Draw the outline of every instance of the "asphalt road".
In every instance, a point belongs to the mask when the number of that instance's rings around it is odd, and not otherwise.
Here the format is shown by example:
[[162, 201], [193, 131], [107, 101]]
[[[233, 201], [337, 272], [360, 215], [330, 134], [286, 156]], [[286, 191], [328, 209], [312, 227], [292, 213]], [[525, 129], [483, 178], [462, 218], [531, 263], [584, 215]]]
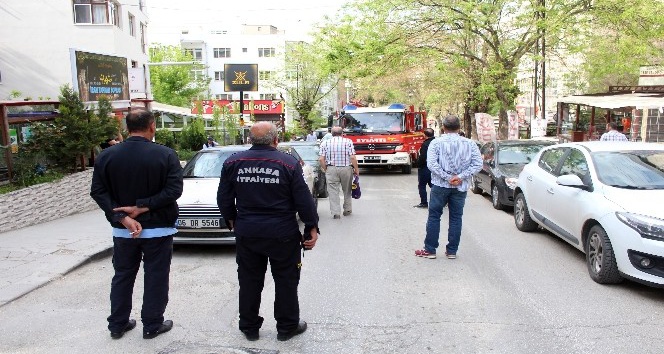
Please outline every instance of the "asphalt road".
[[[321, 236], [316, 249], [305, 254], [300, 289], [301, 318], [310, 324], [307, 332], [286, 342], [277, 342], [273, 317], [274, 285], [268, 274], [261, 313], [266, 319], [258, 342], [247, 342], [237, 328], [237, 276], [233, 247], [184, 246], [177, 249], [173, 260], [170, 299], [166, 315], [176, 323], [173, 331], [151, 340], [142, 340], [140, 325], [120, 340], [111, 340], [105, 327], [109, 306], [108, 295], [112, 270], [110, 258], [94, 262], [15, 301], [0, 308], [0, 353], [386, 353], [664, 353], [664, 291], [629, 282], [613, 286], [595, 284], [587, 274], [583, 254], [545, 232], [523, 233], [514, 228], [512, 213], [492, 209], [488, 196], [468, 195], [458, 259], [450, 260], [443, 257], [433, 260], [414, 257], [414, 250], [422, 247], [427, 211], [411, 207], [417, 203], [416, 171], [412, 174], [361, 171], [362, 198], [354, 202], [353, 215], [333, 221], [326, 199], [321, 199], [319, 205]], [[142, 299], [142, 280], [139, 275], [135, 295], [133, 317], [139, 319]], [[442, 222], [444, 236], [447, 222]]]

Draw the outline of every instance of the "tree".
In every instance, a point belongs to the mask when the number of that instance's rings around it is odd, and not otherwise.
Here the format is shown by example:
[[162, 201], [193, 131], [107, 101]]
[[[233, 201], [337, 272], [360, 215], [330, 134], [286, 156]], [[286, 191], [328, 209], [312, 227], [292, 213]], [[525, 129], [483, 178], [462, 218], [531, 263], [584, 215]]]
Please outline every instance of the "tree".
[[[466, 110], [482, 110], [500, 114], [499, 136], [503, 138], [507, 135], [507, 110], [513, 108], [518, 91], [515, 80], [522, 58], [541, 60], [541, 52], [534, 53], [545, 38], [547, 55], [559, 50], [574, 54], [573, 49], [584, 50], [589, 60], [588, 75], [592, 82], [613, 71], [610, 64], [605, 66], [596, 62], [609, 52], [608, 45], [616, 43], [616, 38], [624, 39], [623, 43], [617, 42], [621, 51], [636, 56], [638, 60], [631, 60], [622, 55], [607, 63], [628, 62], [628, 65], [615, 65], [623, 71], [633, 69], [636, 63], [643, 62], [644, 58], [661, 56], [661, 46], [655, 45], [662, 37], [662, 25], [658, 15], [663, 5], [655, 0], [604, 0], [592, 1], [550, 0], [545, 2], [540, 0], [461, 0], [364, 0], [350, 6], [351, 11], [323, 28], [317, 37], [334, 72], [343, 73], [349, 77], [378, 77], [390, 75], [390, 70], [411, 67], [412, 59], [422, 59], [418, 54], [424, 49], [439, 53], [438, 64], [424, 69], [430, 73], [434, 67], [442, 72], [455, 73], [464, 96]], [[648, 55], [640, 55], [648, 48]], [[634, 48], [635, 38], [639, 44]]]
[[323, 120], [320, 112], [316, 110], [317, 104], [336, 87], [336, 80], [327, 66], [320, 53], [307, 43], [303, 42], [294, 42], [287, 45], [284, 59], [286, 68], [285, 72], [274, 76], [268, 83], [287, 92], [289, 99], [288, 105], [294, 107], [298, 113], [297, 122], [297, 129], [309, 131]]
[[155, 100], [159, 102], [182, 107], [190, 107], [191, 102], [202, 95], [206, 95], [209, 90], [210, 79], [205, 74], [205, 68], [202, 64], [194, 62], [192, 55], [184, 52], [181, 48], [174, 46], [169, 46], [157, 45], [150, 48], [150, 62], [155, 65], [150, 65], [150, 78], [153, 96]]
[[104, 97], [100, 97], [96, 111], [86, 108], [79, 96], [68, 84], [61, 88], [59, 110], [60, 112], [52, 124], [33, 124], [32, 129], [32, 135], [29, 141], [24, 146], [25, 153], [35, 155], [43, 156], [47, 163], [53, 164], [61, 169], [73, 171], [80, 165], [82, 170], [85, 166], [85, 158], [92, 150], [96, 146], [110, 137], [118, 136], [119, 122], [111, 116], [112, 107], [110, 101]]

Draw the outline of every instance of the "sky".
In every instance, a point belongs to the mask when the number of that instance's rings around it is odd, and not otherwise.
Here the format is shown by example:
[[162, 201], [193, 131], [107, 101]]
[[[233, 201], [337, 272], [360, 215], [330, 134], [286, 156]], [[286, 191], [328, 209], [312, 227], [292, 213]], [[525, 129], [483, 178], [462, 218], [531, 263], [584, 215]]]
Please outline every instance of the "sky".
[[202, 28], [206, 30], [217, 29], [231, 29], [234, 24], [272, 25], [286, 31], [286, 35], [289, 40], [306, 40], [308, 33], [315, 28], [315, 24], [323, 20], [325, 15], [332, 17], [337, 13], [348, 0], [283, 0], [279, 1], [257, 0], [147, 0], [146, 5], [149, 18], [148, 31], [148, 42], [153, 43], [159, 43], [169, 45], [175, 45], [179, 44], [181, 29], [187, 29]]

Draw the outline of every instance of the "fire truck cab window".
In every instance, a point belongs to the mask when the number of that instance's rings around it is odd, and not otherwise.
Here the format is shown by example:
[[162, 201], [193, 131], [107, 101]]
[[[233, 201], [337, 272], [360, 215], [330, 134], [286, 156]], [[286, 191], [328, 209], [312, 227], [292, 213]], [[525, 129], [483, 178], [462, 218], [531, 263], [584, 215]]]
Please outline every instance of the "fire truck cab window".
[[345, 132], [383, 132], [387, 131], [392, 132], [400, 132], [404, 130], [403, 121], [403, 113], [395, 112], [364, 112], [360, 113], [346, 113], [345, 118], [346, 123], [345, 128]]

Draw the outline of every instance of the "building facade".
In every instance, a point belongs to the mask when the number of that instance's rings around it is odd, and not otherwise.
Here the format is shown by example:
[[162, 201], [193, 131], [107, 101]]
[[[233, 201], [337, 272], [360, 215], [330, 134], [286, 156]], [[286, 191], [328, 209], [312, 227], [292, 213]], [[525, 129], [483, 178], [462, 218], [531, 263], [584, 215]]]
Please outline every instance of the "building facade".
[[0, 4], [0, 100], [17, 99], [45, 99], [58, 100], [61, 85], [68, 84], [79, 91], [84, 101], [94, 101], [97, 94], [107, 94], [114, 98], [113, 106], [118, 109], [129, 107], [131, 98], [149, 98], [149, 85], [147, 43], [147, 30], [148, 18], [145, 9], [145, 0], [56, 0], [43, 2], [19, 0], [3, 0]]
[[[243, 92], [242, 101], [260, 101], [262, 105], [269, 101], [280, 102], [283, 108], [286, 126], [291, 126], [296, 113], [289, 96], [286, 87], [297, 87], [300, 74], [297, 67], [287, 67], [285, 58], [289, 47], [292, 42], [287, 39], [285, 32], [271, 25], [240, 25], [242, 26], [219, 30], [212, 30], [200, 28], [183, 30], [180, 41], [181, 47], [207, 68], [205, 71], [195, 72], [194, 75], [207, 75], [211, 80], [209, 91], [206, 96], [212, 100], [233, 101], [240, 101], [240, 92], [227, 92], [224, 88], [224, 82], [226, 75], [223, 67], [227, 64], [257, 64], [258, 70], [258, 91]], [[335, 98], [327, 98], [318, 104], [323, 117], [333, 111]], [[276, 77], [284, 78], [285, 82], [276, 82]]]

